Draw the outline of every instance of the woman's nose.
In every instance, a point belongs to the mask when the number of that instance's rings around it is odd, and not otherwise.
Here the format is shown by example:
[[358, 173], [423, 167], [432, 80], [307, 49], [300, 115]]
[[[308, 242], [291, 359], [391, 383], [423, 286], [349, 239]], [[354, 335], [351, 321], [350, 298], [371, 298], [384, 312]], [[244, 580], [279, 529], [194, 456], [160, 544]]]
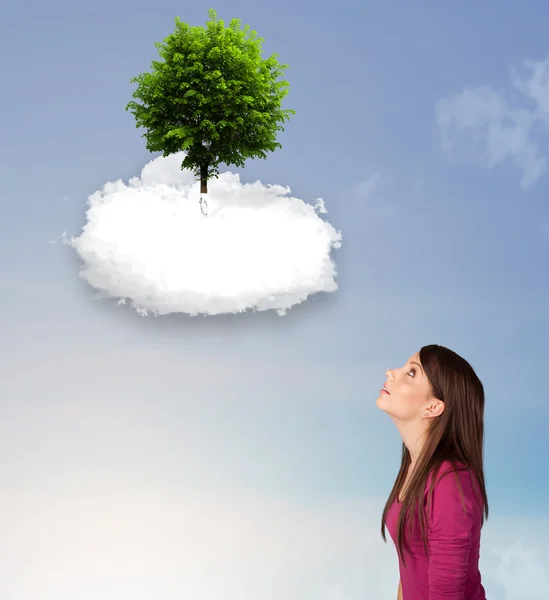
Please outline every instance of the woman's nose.
[[385, 374], [386, 374], [386, 378], [390, 380], [392, 380], [392, 370], [387, 370]]

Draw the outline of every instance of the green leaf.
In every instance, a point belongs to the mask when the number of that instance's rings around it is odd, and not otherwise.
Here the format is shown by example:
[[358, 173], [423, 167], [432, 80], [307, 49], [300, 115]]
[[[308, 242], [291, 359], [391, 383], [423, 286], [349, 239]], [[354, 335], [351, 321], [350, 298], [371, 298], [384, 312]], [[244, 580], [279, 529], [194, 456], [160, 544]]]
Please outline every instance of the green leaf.
[[282, 78], [289, 65], [278, 63], [278, 55], [273, 54], [264, 60], [261, 55], [263, 39], [247, 25], [242, 29], [240, 20], [233, 18], [227, 28], [211, 8], [208, 12], [210, 18], [205, 27], [192, 27], [175, 17], [175, 29], [164, 41], [155, 43], [160, 59], [152, 62], [150, 71], [129, 80], [138, 86], [126, 108], [134, 116], [137, 128], [143, 128], [147, 149], [153, 152], [161, 152], [166, 156], [184, 150], [188, 153], [181, 168], [187, 168], [199, 175], [201, 166], [207, 165], [208, 177], [217, 175], [220, 163], [242, 167], [248, 158], [266, 158], [267, 154], [282, 146], [276, 142], [276, 134], [295, 111], [290, 109], [282, 109], [282, 102], [288, 92], [289, 83]]

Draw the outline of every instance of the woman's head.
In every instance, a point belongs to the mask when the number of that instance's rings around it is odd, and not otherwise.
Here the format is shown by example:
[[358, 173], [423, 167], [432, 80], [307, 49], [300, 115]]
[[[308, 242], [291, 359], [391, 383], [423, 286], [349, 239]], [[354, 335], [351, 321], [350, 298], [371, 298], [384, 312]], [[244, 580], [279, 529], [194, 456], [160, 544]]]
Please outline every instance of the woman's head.
[[[404, 431], [412, 441], [421, 438], [420, 448], [402, 506], [402, 516], [419, 505], [430, 473], [439, 468], [442, 461], [449, 460], [455, 464], [460, 463], [473, 472], [478, 482], [485, 515], [489, 513], [485, 487], [483, 461], [484, 427], [484, 407], [485, 401], [483, 385], [470, 364], [456, 353], [440, 345], [427, 345], [415, 354], [400, 368], [387, 371], [386, 388], [389, 394], [382, 392], [375, 404], [391, 417], [405, 438]], [[400, 492], [412, 460], [409, 448], [403, 443], [401, 467], [383, 513], [382, 522], [382, 534], [385, 539], [384, 527], [387, 511]]]
[[444, 412], [445, 404], [436, 396], [422, 360], [421, 351], [411, 356], [401, 368], [386, 370], [386, 381], [376, 402], [378, 407], [389, 415], [396, 422], [404, 424], [409, 423], [419, 423], [423, 418], [439, 416]]
[[387, 371], [385, 387], [388, 393], [382, 392], [376, 402], [377, 406], [388, 414], [397, 424], [414, 427], [436, 441], [437, 445], [443, 440], [448, 451], [454, 448], [460, 459], [470, 459], [470, 454], [482, 453], [484, 405], [484, 391], [482, 383], [469, 363], [453, 351], [439, 345], [428, 345], [410, 357], [402, 367]]

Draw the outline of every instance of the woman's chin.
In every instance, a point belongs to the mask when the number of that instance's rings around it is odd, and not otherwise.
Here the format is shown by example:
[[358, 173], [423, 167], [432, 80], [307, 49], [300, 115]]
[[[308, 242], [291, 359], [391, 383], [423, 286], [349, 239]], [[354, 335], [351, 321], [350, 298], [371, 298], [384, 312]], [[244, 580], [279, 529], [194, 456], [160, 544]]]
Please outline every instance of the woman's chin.
[[380, 394], [376, 400], [376, 404], [379, 409], [386, 412], [388, 405], [386, 398], [386, 395]]

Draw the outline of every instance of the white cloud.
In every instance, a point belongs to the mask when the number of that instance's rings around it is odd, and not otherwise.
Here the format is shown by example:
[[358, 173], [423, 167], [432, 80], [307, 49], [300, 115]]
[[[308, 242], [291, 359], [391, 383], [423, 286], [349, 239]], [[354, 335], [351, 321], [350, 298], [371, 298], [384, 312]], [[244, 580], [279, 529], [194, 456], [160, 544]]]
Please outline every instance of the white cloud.
[[522, 173], [521, 184], [524, 189], [534, 184], [545, 171], [549, 141], [547, 129], [549, 125], [549, 58], [541, 62], [524, 61], [526, 73], [523, 77], [514, 72], [511, 81], [513, 93], [506, 93], [485, 85], [474, 88], [466, 87], [456, 96], [441, 99], [436, 106], [436, 121], [442, 135], [444, 147], [449, 151], [455, 150], [459, 141], [472, 140], [477, 159], [489, 168], [508, 160], [513, 161]]
[[204, 218], [199, 206], [199, 187], [192, 172], [179, 169], [184, 156], [181, 152], [166, 158], [158, 158], [145, 165], [140, 178], [132, 178], [126, 186], [122, 181], [110, 182], [90, 196], [87, 222], [81, 235], [65, 241], [74, 247], [84, 262], [82, 277], [105, 297], [119, 299], [119, 304], [129, 303], [141, 314], [164, 314], [178, 312], [192, 314], [215, 314], [274, 309], [280, 314], [318, 292], [332, 292], [337, 289], [335, 264], [330, 257], [331, 250], [341, 246], [341, 234], [316, 214], [326, 212], [323, 200], [318, 198], [315, 207], [289, 195], [290, 190], [279, 185], [242, 184], [238, 175], [228, 172], [209, 182], [208, 216]]

